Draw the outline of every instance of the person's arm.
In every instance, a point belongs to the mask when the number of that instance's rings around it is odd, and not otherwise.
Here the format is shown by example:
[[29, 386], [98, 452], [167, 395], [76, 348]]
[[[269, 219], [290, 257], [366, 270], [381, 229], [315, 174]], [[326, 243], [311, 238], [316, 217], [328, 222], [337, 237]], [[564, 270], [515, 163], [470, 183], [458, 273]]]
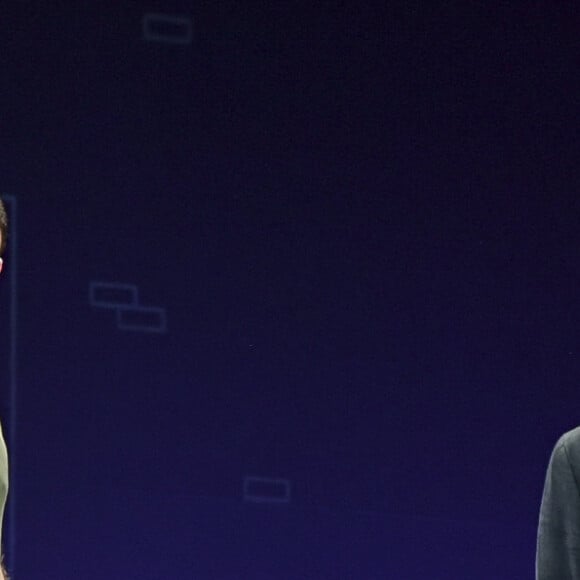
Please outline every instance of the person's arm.
[[[3, 438], [1, 424], [0, 426], [0, 550], [2, 543], [2, 533], [3, 519], [8, 490], [8, 460], [5, 443]], [[0, 559], [0, 580], [10, 580], [4, 564], [4, 554], [1, 552]]]
[[576, 471], [579, 466], [578, 450], [568, 448], [566, 436], [562, 436], [556, 444], [551, 455], [546, 475], [541, 503], [537, 536], [536, 561], [536, 580], [580, 580], [580, 494]]
[[[2, 428], [0, 424], [0, 551], [3, 544], [2, 539], [3, 525], [3, 521], [7, 498], [9, 484], [8, 479], [8, 457], [5, 443], [2, 432]], [[4, 561], [4, 555], [2, 552], [0, 559], [0, 580], [8, 580], [8, 575], [5, 568]]]

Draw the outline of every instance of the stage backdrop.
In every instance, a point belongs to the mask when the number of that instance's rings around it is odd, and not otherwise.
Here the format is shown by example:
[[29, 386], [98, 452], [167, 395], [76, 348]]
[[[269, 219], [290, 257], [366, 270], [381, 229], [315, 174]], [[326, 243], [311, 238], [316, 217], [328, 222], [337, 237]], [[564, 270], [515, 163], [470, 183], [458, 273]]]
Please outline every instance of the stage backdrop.
[[[0, 35], [4, 89], [0, 94], [0, 195], [8, 197], [18, 251], [8, 254], [0, 286], [2, 420], [13, 435], [13, 529], [6, 556], [16, 579], [170, 578], [181, 579], [529, 579], [533, 574], [537, 519], [548, 458], [559, 435], [579, 424], [580, 237], [575, 106], [578, 84], [570, 46], [576, 35], [572, 5], [539, 3], [522, 10], [495, 2], [346, 2], [197, 3], [152, 1], [80, 3], [7, 2]], [[17, 333], [13, 334], [12, 281], [17, 274]], [[11, 348], [17, 348], [17, 369], [9, 370]], [[10, 388], [17, 383], [17, 414]]]

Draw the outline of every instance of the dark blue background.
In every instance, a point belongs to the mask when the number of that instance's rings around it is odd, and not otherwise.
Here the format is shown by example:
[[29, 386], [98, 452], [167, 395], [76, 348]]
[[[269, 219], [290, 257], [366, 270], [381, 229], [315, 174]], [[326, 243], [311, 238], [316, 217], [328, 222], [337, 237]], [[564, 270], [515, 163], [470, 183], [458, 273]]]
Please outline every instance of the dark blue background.
[[[533, 573], [537, 516], [549, 453], [560, 434], [578, 424], [580, 212], [578, 193], [578, 12], [573, 2], [536, 2], [524, 7], [497, 2], [149, 2], [7, 2], [1, 25], [0, 190], [18, 199], [19, 396], [17, 466], [12, 484], [18, 495], [15, 579], [178, 578], [223, 579], [530, 578]], [[138, 285], [142, 304], [166, 308], [168, 333], [127, 332], [117, 329], [113, 313], [89, 305], [89, 284], [97, 280]], [[159, 11], [193, 19], [195, 40], [188, 46], [145, 42], [142, 15]], [[242, 501], [242, 480], [247, 475], [289, 479], [293, 489], [289, 505], [256, 505]]]

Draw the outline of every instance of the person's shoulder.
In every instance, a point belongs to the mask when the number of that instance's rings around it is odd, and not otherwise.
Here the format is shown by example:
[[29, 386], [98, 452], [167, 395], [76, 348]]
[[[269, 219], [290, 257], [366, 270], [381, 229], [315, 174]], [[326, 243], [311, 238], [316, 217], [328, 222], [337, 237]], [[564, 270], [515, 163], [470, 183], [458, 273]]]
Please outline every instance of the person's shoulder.
[[565, 432], [561, 435], [554, 446], [554, 454], [561, 452], [566, 454], [571, 459], [573, 458], [575, 464], [580, 466], [580, 426], [578, 426]]
[[559, 438], [556, 444], [557, 445], [561, 444], [565, 444], [567, 447], [572, 446], [580, 446], [580, 425], [574, 428], [563, 433]]

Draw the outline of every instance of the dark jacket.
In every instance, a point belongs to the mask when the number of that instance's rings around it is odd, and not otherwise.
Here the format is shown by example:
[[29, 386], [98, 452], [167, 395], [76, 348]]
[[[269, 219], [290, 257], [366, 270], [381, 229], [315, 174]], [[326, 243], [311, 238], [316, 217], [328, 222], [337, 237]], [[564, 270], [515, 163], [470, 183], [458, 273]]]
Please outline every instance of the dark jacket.
[[550, 458], [545, 479], [538, 524], [535, 568], [536, 580], [580, 580], [580, 426], [561, 436], [555, 445]]

